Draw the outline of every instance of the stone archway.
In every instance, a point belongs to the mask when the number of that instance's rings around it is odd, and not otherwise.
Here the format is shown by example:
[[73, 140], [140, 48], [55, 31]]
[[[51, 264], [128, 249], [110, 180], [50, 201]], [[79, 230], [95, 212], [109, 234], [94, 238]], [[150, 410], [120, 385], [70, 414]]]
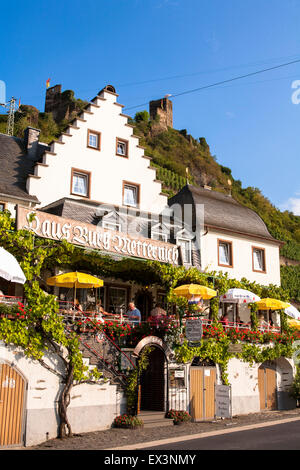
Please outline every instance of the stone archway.
[[169, 394], [168, 389], [168, 367], [169, 357], [171, 353], [169, 346], [165, 344], [161, 338], [154, 336], [149, 336], [142, 339], [137, 345], [133, 352], [134, 356], [138, 357], [145, 348], [153, 348], [149, 355], [149, 364], [147, 369], [141, 373], [139, 391], [139, 402], [138, 411], [168, 411], [168, 398]]

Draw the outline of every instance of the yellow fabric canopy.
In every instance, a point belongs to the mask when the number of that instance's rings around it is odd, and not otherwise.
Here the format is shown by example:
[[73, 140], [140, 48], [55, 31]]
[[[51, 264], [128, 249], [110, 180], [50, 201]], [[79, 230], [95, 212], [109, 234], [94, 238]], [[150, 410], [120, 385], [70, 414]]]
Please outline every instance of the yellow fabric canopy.
[[104, 282], [100, 279], [85, 273], [75, 272], [69, 272], [71, 273], [66, 273], [51, 277], [47, 279], [47, 284], [51, 286], [66, 287], [70, 288], [74, 287], [79, 288], [95, 288], [103, 286]]
[[290, 306], [290, 304], [285, 302], [283, 302], [277, 299], [269, 298], [264, 298], [259, 301], [255, 302], [259, 309], [260, 310], [279, 310], [284, 309]]
[[191, 284], [187, 285], [183, 285], [176, 288], [173, 291], [175, 295], [184, 297], [189, 299], [193, 296], [198, 296], [202, 298], [203, 299], [210, 299], [216, 296], [217, 292], [209, 287], [196, 284]]
[[288, 324], [289, 326], [300, 330], [300, 322], [299, 320], [291, 319], [287, 319]]

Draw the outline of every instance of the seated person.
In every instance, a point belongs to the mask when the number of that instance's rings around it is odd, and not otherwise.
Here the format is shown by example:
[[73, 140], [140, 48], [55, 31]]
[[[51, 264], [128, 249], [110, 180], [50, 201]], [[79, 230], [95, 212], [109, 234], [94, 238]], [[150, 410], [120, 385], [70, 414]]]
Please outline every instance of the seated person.
[[263, 313], [259, 313], [258, 318], [258, 323], [260, 328], [266, 328], [270, 325], [265, 321], [264, 315]]
[[128, 310], [126, 313], [127, 316], [130, 322], [134, 325], [136, 325], [140, 323], [141, 321], [141, 312], [135, 306], [134, 302], [130, 302], [128, 306]]

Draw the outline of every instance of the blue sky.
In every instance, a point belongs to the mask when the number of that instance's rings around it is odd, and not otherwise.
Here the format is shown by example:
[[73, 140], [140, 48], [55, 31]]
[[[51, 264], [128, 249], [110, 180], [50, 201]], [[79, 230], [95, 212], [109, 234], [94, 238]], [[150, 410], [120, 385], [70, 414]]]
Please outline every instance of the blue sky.
[[[17, 1], [1, 4], [1, 22], [0, 77], [6, 84], [7, 99], [14, 95], [24, 104], [32, 104], [43, 112], [46, 80], [51, 78], [51, 86], [60, 83], [64, 89], [73, 89], [77, 98], [90, 99], [106, 84], [113, 84], [119, 94], [119, 102], [127, 107], [124, 112], [132, 115], [148, 106], [133, 107], [161, 97], [168, 93], [175, 94], [295, 60], [300, 59], [300, 0], [73, 0]], [[173, 98], [174, 128], [185, 129], [196, 138], [204, 136], [220, 164], [230, 167], [235, 178], [242, 181], [243, 186], [256, 186], [277, 207], [300, 213], [300, 104], [292, 103], [292, 83], [300, 78], [300, 63], [194, 93]]]

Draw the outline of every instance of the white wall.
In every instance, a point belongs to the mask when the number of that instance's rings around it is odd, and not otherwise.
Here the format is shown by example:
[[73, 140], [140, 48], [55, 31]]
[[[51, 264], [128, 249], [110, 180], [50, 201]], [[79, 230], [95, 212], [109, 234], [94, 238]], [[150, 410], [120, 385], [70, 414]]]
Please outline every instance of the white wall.
[[[29, 194], [36, 195], [42, 207], [63, 197], [82, 198], [70, 194], [71, 167], [92, 172], [91, 179], [91, 188], [90, 199], [103, 203], [122, 205], [122, 180], [141, 185], [140, 194], [140, 210], [159, 212], [167, 205], [167, 197], [161, 194], [161, 183], [155, 182], [156, 176], [156, 171], [149, 168], [150, 163], [149, 159], [144, 157], [144, 150], [139, 147], [139, 139], [132, 136], [133, 128], [127, 125], [127, 117], [122, 115], [122, 108], [116, 102], [116, 95], [102, 91], [104, 99], [96, 99], [94, 103], [100, 107], [90, 106], [88, 110], [94, 114], [83, 113], [80, 117], [87, 121], [76, 120], [73, 124], [80, 129], [69, 128], [70, 137], [64, 135], [59, 138], [62, 143], [53, 143], [50, 150], [57, 155], [45, 154], [43, 162], [46, 166], [36, 165], [35, 170], [35, 177], [29, 177], [27, 181], [27, 187]], [[101, 132], [101, 151], [93, 149], [87, 147], [87, 133], [88, 129]], [[129, 159], [116, 155], [116, 137], [122, 138], [129, 141]]]
[[[230, 278], [235, 278], [239, 280], [243, 277], [252, 282], [255, 281], [260, 284], [265, 285], [273, 284], [280, 285], [280, 267], [279, 248], [278, 244], [254, 238], [252, 239], [242, 235], [238, 235], [226, 234], [209, 229], [208, 233], [201, 237], [201, 251], [202, 261], [201, 259], [202, 269], [209, 271], [221, 271], [228, 274]], [[222, 267], [218, 265], [218, 239], [220, 239], [232, 242], [233, 260], [233, 267]], [[265, 249], [266, 273], [255, 272], [252, 268], [252, 246]]]
[[[26, 446], [36, 445], [48, 439], [57, 437], [58, 427], [57, 403], [59, 398], [60, 380], [58, 376], [50, 372], [37, 361], [26, 358], [19, 348], [5, 346], [4, 342], [0, 342], [0, 362], [4, 361], [13, 366], [24, 376], [28, 386], [25, 405], [26, 413], [25, 424]], [[73, 432], [78, 433], [102, 430], [110, 427], [115, 417], [124, 411], [124, 400], [116, 390], [116, 386], [101, 382], [97, 384], [83, 384], [73, 387], [71, 391], [71, 402], [68, 408], [68, 416]], [[60, 364], [55, 356], [49, 356], [44, 359], [53, 366], [60, 370]]]

